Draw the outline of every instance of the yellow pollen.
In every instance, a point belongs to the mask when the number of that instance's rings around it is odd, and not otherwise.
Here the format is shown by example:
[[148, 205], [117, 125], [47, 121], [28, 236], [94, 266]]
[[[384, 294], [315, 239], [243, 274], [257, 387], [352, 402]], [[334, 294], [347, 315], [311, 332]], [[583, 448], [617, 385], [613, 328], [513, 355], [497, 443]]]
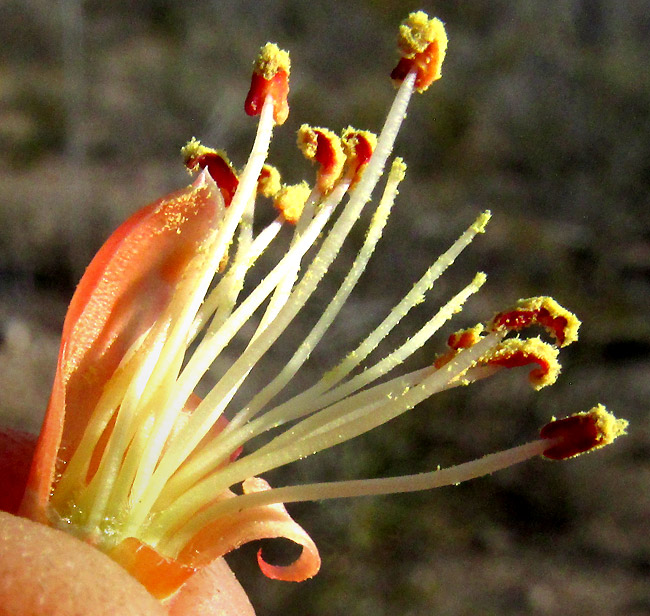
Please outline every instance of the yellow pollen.
[[268, 164], [264, 164], [258, 180], [258, 194], [268, 198], [274, 198], [281, 189], [281, 178], [279, 170], [275, 166]]
[[269, 42], [261, 48], [259, 54], [254, 63], [254, 71], [268, 80], [282, 70], [289, 76], [290, 72], [290, 58], [288, 52], [279, 48], [276, 44]]
[[429, 18], [427, 14], [421, 11], [411, 13], [405, 21], [400, 25], [398, 39], [398, 45], [405, 57], [412, 57], [417, 53], [423, 52], [432, 41], [438, 41], [441, 56], [440, 63], [441, 65], [446, 51], [448, 39], [442, 22], [437, 18]]
[[275, 197], [274, 202], [275, 208], [280, 211], [288, 222], [295, 224], [299, 219], [303, 209], [304, 205], [308, 198], [311, 190], [308, 184], [304, 181], [296, 185], [283, 186]]

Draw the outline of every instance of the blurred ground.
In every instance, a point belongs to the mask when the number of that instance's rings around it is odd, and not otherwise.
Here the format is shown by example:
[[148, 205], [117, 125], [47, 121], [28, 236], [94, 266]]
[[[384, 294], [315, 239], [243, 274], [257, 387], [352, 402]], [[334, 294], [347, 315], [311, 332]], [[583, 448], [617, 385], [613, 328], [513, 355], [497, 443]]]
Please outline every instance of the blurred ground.
[[228, 152], [238, 166], [244, 163], [255, 125], [241, 110], [256, 49], [270, 38], [292, 51], [292, 115], [275, 140], [271, 156], [292, 182], [311, 174], [293, 146], [294, 130], [304, 121], [339, 129], [348, 124], [378, 130], [393, 93], [387, 75], [394, 63], [394, 28], [410, 9], [423, 8], [445, 20], [451, 42], [442, 81], [413, 103], [396, 151], [409, 162], [409, 172], [382, 246], [329, 345], [315, 353], [304, 382], [331, 363], [380, 317], [482, 208], [495, 214], [487, 233], [438, 285], [431, 300], [400, 330], [407, 336], [446, 297], [482, 268], [490, 282], [456, 322], [454, 329], [489, 317], [493, 311], [522, 296], [549, 294], [576, 311], [582, 320], [581, 343], [564, 352], [564, 372], [556, 386], [534, 395], [516, 373], [436, 398], [382, 430], [273, 476], [273, 483], [410, 473], [458, 462], [529, 439], [549, 417], [583, 410], [600, 401], [631, 422], [630, 435], [611, 449], [563, 465], [537, 461], [467, 485], [427, 494], [291, 507], [291, 511], [319, 542], [324, 569], [314, 580], [295, 586], [264, 580], [253, 564], [255, 547], [243, 549], [231, 559], [260, 614], [547, 615], [637, 616], [650, 613], [649, 463], [650, 308], [650, 75], [647, 70], [650, 14], [648, 2], [606, 0], [443, 2], [376, 0], [345, 2], [144, 0], [140, 2], [0, 1], [0, 337], [0, 422], [37, 431], [46, 404], [66, 304], [87, 262], [108, 234], [130, 211], [187, 182], [177, 151], [192, 134]]

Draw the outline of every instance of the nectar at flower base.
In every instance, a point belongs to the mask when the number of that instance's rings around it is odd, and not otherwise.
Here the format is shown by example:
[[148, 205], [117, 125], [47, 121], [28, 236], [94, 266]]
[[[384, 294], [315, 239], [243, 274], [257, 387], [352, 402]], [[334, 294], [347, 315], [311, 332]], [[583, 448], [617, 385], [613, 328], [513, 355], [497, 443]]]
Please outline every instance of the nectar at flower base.
[[[407, 294], [362, 341], [309, 388], [282, 400], [281, 396], [326, 333], [356, 285], [378, 243], [407, 169], [401, 158], [391, 159], [394, 142], [414, 91], [425, 92], [439, 77], [448, 44], [443, 24], [421, 12], [411, 14], [399, 30], [400, 59], [391, 76], [398, 89], [379, 136], [349, 127], [339, 135], [329, 129], [302, 125], [298, 135], [298, 148], [315, 166], [315, 182], [284, 186], [279, 171], [266, 162], [272, 131], [288, 117], [290, 55], [273, 44], [264, 46], [255, 64], [245, 110], [260, 120], [249, 160], [238, 172], [224, 152], [205, 147], [193, 138], [181, 153], [195, 179], [190, 185], [138, 211], [112, 235], [90, 264], [71, 302], [65, 322], [55, 382], [22, 506], [23, 515], [72, 533], [110, 555], [160, 599], [170, 596], [196, 571], [251, 539], [285, 537], [302, 546], [301, 555], [289, 566], [272, 566], [258, 553], [259, 566], [268, 577], [297, 581], [313, 576], [321, 566], [318, 551], [310, 536], [288, 516], [285, 503], [424, 490], [472, 479], [539, 455], [560, 460], [603, 446], [625, 432], [627, 422], [616, 419], [601, 406], [545, 425], [537, 440], [454, 467], [407, 476], [271, 488], [260, 475], [358, 436], [408, 411], [432, 394], [494, 376], [503, 369], [531, 366], [528, 377], [535, 390], [553, 383], [559, 374], [558, 350], [577, 340], [578, 319], [549, 297], [531, 298], [506, 307], [484, 324], [449, 335], [448, 348], [421, 369], [406, 374], [399, 366], [442, 328], [487, 281], [479, 272], [405, 340], [396, 341], [390, 354], [371, 362], [370, 355], [489, 223], [490, 213], [484, 211], [422, 275]], [[231, 403], [252, 370], [296, 319], [337, 255], [364, 207], [375, 207], [364, 240], [348, 272], [314, 326], [274, 378], [236, 409]], [[243, 331], [252, 331], [244, 349], [201, 400], [193, 391], [215, 361]], [[289, 228], [293, 236], [280, 259], [251, 290], [245, 290], [244, 280], [270, 245], [280, 242], [280, 230]], [[253, 225], [256, 208], [271, 208], [276, 207], [277, 217], [258, 233]], [[525, 335], [532, 326], [546, 332], [545, 339]], [[249, 442], [268, 433], [266, 444], [252, 449]]]

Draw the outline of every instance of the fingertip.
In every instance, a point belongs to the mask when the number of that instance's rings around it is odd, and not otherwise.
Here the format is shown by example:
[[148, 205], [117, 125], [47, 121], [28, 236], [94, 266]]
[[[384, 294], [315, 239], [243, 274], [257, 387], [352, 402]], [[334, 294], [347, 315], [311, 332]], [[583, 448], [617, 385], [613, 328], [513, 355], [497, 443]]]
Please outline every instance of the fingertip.
[[106, 616], [118, 614], [122, 616], [163, 616], [167, 611], [139, 583], [101, 552], [65, 533], [31, 521], [0, 512], [0, 616]]

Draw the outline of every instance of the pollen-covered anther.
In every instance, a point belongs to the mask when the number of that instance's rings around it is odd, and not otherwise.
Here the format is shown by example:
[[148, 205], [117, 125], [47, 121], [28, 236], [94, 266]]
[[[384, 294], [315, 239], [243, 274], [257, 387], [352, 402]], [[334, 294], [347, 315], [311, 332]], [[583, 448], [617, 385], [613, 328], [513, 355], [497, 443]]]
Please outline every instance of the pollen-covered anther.
[[265, 100], [269, 95], [273, 98], [274, 120], [277, 125], [283, 124], [287, 119], [289, 112], [288, 98], [289, 88], [290, 60], [288, 52], [280, 49], [275, 43], [267, 43], [261, 50], [254, 64], [251, 86], [245, 101], [245, 110], [248, 115], [259, 115]]
[[315, 128], [303, 123], [298, 131], [297, 142], [304, 156], [312, 162], [317, 162], [320, 166], [317, 176], [317, 185], [322, 194], [328, 194], [334, 186], [341, 174], [346, 159], [340, 138], [333, 132], [325, 128]]
[[181, 154], [186, 167], [191, 173], [206, 169], [219, 188], [224, 200], [226, 207], [230, 204], [239, 184], [239, 180], [236, 172], [224, 151], [217, 150], [202, 145], [199, 140], [193, 137], [181, 150]]
[[625, 435], [628, 424], [626, 420], [616, 418], [613, 414], [609, 413], [603, 405], [599, 404], [586, 412], [578, 413], [562, 419], [554, 419], [540, 430], [540, 438], [549, 440], [551, 444], [548, 449], [543, 452], [544, 457], [555, 460], [564, 460], [611, 444], [618, 436]]
[[269, 164], [264, 164], [260, 173], [258, 180], [257, 193], [265, 197], [270, 198], [275, 197], [281, 189], [281, 176], [279, 170], [275, 167]]
[[377, 136], [373, 133], [369, 131], [359, 130], [350, 126], [342, 132], [341, 141], [348, 165], [349, 174], [355, 174], [352, 183], [353, 186], [361, 177], [375, 149], [377, 142]]
[[458, 331], [450, 335], [447, 342], [448, 351], [438, 356], [434, 363], [434, 368], [439, 369], [453, 359], [461, 349], [467, 349], [474, 345], [481, 339], [481, 335], [484, 329], [483, 324], [477, 324], [476, 326]]
[[304, 182], [294, 185], [286, 185], [281, 188], [275, 196], [274, 201], [274, 207], [283, 214], [284, 218], [289, 222], [293, 224], [297, 223], [311, 191], [308, 184]]
[[580, 321], [575, 315], [556, 302], [553, 298], [544, 296], [519, 300], [514, 308], [495, 314], [488, 327], [492, 331], [518, 331], [524, 328], [536, 325], [543, 327], [554, 337], [560, 347], [566, 346], [577, 340]]
[[514, 368], [534, 364], [538, 366], [529, 373], [529, 380], [533, 388], [537, 390], [554, 383], [557, 379], [561, 368], [558, 359], [558, 349], [550, 344], [543, 342], [539, 337], [522, 340], [518, 338], [506, 340], [499, 344], [486, 356], [482, 357], [478, 364], [508, 368]]
[[445, 57], [448, 40], [443, 23], [437, 18], [430, 19], [426, 13], [419, 11], [410, 14], [400, 27], [398, 38], [398, 44], [402, 57], [391, 73], [391, 77], [398, 86], [410, 72], [416, 71], [415, 87], [419, 92], [423, 92], [435, 81], [441, 78], [441, 67]]

